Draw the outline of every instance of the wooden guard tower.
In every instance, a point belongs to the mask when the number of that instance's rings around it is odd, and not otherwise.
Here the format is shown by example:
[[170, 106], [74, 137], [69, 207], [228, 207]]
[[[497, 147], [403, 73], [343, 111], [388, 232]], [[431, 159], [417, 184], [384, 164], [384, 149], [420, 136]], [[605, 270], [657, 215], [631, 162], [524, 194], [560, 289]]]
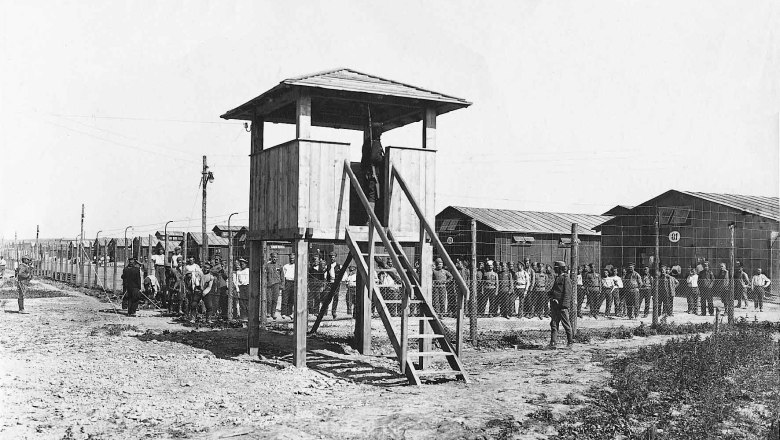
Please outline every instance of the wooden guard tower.
[[[255, 355], [259, 347], [259, 327], [265, 320], [262, 265], [267, 259], [262, 242], [268, 240], [293, 241], [296, 258], [296, 276], [294, 327], [295, 339], [294, 364], [300, 368], [306, 366], [308, 240], [346, 242], [350, 252], [337, 281], [353, 260], [358, 270], [357, 313], [355, 333], [356, 349], [365, 355], [370, 352], [371, 324], [371, 302], [375, 305], [398, 357], [400, 371], [415, 385], [423, 379], [446, 374], [468, 382], [459, 357], [462, 340], [463, 303], [468, 289], [434, 231], [435, 209], [436, 119], [438, 115], [469, 106], [465, 100], [348, 69], [337, 69], [285, 80], [259, 96], [224, 114], [221, 118], [251, 121], [249, 232], [250, 287], [248, 352]], [[311, 139], [311, 125], [362, 131], [366, 130], [369, 113], [372, 122], [383, 132], [422, 120], [422, 148], [385, 147], [385, 177], [377, 203], [379, 215], [372, 211], [358, 179], [360, 164], [351, 162], [350, 144]], [[458, 289], [458, 313], [455, 330], [446, 328], [431, 304], [433, 247], [455, 278]], [[266, 149], [263, 144], [264, 122], [296, 124], [296, 138]], [[375, 273], [395, 270], [402, 283], [401, 299], [385, 299], [375, 283]], [[402, 249], [410, 244], [419, 250], [420, 269], [416, 269]], [[339, 283], [335, 282], [311, 330], [315, 332]], [[445, 358], [451, 369], [430, 370], [431, 360], [438, 356]], [[400, 321], [389, 313], [387, 303], [396, 303], [401, 309]], [[390, 258], [394, 268], [377, 268], [377, 258]]]

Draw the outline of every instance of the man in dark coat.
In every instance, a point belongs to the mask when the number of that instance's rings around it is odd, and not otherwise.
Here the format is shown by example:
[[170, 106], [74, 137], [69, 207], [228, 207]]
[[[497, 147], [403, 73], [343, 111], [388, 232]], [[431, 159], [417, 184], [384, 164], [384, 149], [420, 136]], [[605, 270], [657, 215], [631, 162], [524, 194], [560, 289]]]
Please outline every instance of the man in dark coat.
[[551, 326], [551, 336], [549, 348], [555, 349], [557, 341], [557, 335], [560, 325], [562, 325], [566, 334], [567, 340], [567, 346], [570, 347], [574, 344], [572, 328], [569, 319], [569, 307], [574, 290], [572, 282], [566, 272], [566, 263], [562, 261], [555, 261], [554, 266], [555, 276], [552, 287], [548, 294], [550, 304]]
[[31, 259], [25, 256], [21, 259], [22, 261], [15, 270], [15, 274], [18, 294], [18, 306], [19, 314], [28, 314], [25, 310], [24, 301], [25, 295], [29, 287], [29, 283], [32, 278]]
[[708, 312], [710, 315], [714, 316], [713, 290], [714, 286], [714, 275], [709, 266], [709, 262], [704, 262], [702, 271], [699, 272], [698, 277], [702, 315], [702, 316], [706, 316]]
[[141, 298], [142, 276], [140, 268], [135, 257], [131, 257], [129, 260], [128, 265], [124, 268], [121, 276], [124, 294], [128, 300], [128, 317], [135, 317], [138, 304]]

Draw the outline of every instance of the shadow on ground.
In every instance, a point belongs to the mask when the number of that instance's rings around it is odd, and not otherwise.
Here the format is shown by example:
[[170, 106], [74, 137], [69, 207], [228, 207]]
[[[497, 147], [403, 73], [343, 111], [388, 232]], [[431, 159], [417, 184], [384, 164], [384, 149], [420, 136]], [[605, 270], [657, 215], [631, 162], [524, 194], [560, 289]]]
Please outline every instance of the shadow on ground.
[[[150, 331], [132, 336], [142, 341], [173, 342], [209, 351], [219, 359], [256, 362], [282, 369], [291, 366], [293, 357], [293, 338], [291, 332], [278, 330], [262, 332], [260, 346], [260, 357], [250, 360], [246, 354], [246, 328], [213, 328], [185, 331], [168, 331], [156, 332]], [[350, 347], [346, 338], [337, 338], [333, 341], [329, 338], [309, 337], [307, 341], [307, 367], [328, 376], [354, 382], [385, 387], [407, 384], [405, 377], [398, 372], [396, 360], [385, 356], [362, 356]]]

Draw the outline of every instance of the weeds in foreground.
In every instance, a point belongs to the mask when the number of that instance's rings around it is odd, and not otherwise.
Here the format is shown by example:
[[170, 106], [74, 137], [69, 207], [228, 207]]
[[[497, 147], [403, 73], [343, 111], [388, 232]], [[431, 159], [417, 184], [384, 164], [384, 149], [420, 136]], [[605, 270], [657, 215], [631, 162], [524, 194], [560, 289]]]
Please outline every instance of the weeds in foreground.
[[[754, 326], [735, 326], [735, 329], [703, 338], [699, 335], [672, 339], [666, 343], [641, 348], [633, 354], [616, 358], [607, 364], [613, 375], [608, 388], [591, 390], [592, 403], [555, 424], [561, 439], [610, 439], [619, 436], [638, 438], [649, 429], [657, 429], [657, 439], [700, 439], [713, 438], [736, 439], [765, 437], [771, 422], [779, 417], [777, 404], [780, 400], [780, 379], [777, 374], [780, 363], [780, 345], [773, 340], [771, 331]], [[749, 405], [751, 411], [741, 412]]]
[[138, 332], [139, 330], [136, 326], [132, 325], [122, 324], [107, 324], [100, 327], [96, 327], [91, 330], [89, 336], [98, 336], [102, 334], [109, 336], [121, 336], [125, 332]]

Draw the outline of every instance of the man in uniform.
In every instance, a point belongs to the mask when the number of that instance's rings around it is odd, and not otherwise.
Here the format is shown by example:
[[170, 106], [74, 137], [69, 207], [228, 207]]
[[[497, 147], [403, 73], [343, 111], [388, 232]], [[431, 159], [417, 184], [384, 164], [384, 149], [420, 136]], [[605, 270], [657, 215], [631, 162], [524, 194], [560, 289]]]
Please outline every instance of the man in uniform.
[[453, 279], [452, 274], [447, 270], [443, 268], [443, 260], [437, 257], [435, 260], [435, 266], [432, 272], [432, 296], [433, 308], [438, 314], [443, 315], [447, 312], [446, 307], [446, 298], [448, 289], [448, 285]]
[[[747, 308], [748, 304], [747, 293], [749, 291], [751, 282], [750, 278], [744, 270], [741, 263], [737, 263], [736, 272], [734, 276], [735, 290], [735, 298], [737, 302], [736, 307], [739, 308]], [[744, 307], [741, 306], [744, 302]]]
[[542, 315], [546, 308], [543, 303], [547, 302], [546, 296], [548, 291], [548, 285], [550, 282], [546, 273], [542, 269], [541, 263], [537, 262], [535, 268], [534, 282], [532, 292], [530, 311], [531, 316], [536, 315], [541, 321]]
[[673, 316], [673, 304], [675, 296], [675, 291], [678, 283], [676, 279], [669, 274], [669, 267], [665, 264], [660, 265], [660, 272], [657, 278], [658, 286], [659, 306], [659, 313], [662, 313], [667, 316]]
[[571, 347], [574, 343], [572, 330], [569, 318], [569, 308], [574, 288], [571, 280], [566, 272], [566, 263], [562, 261], [555, 261], [554, 266], [555, 276], [552, 287], [548, 294], [550, 302], [551, 330], [550, 349], [556, 348], [557, 339], [557, 335], [560, 325], [562, 325], [566, 334], [567, 342], [567, 346]]
[[266, 263], [263, 269], [265, 278], [267, 299], [266, 306], [266, 317], [276, 319], [276, 307], [281, 293], [282, 273], [282, 267], [277, 263], [278, 257], [277, 253], [272, 252], [270, 256], [270, 261]]
[[152, 260], [154, 264], [154, 274], [156, 278], [159, 282], [163, 282], [165, 279], [165, 250], [161, 248], [158, 251], [157, 255], [152, 255]]
[[132, 256], [129, 259], [128, 265], [124, 268], [121, 276], [123, 289], [123, 293], [126, 297], [128, 301], [128, 309], [127, 316], [135, 318], [138, 305], [141, 298], [142, 280], [142, 274], [138, 263], [136, 257]]
[[487, 260], [486, 269], [483, 275], [483, 290], [482, 288], [483, 296], [479, 300], [479, 304], [478, 309], [480, 314], [484, 314], [486, 306], [489, 303], [491, 313], [490, 317], [493, 315], [492, 311], [497, 309], [497, 297], [498, 275], [497, 273], [493, 271], [493, 261]]
[[348, 270], [348, 274], [346, 277], [347, 290], [346, 297], [347, 314], [354, 318], [357, 311], [353, 308], [356, 302], [356, 293], [357, 279], [356, 270], [355, 266], [349, 266]]
[[733, 312], [734, 305], [733, 300], [728, 300], [730, 293], [730, 275], [725, 263], [720, 263], [720, 270], [715, 275], [713, 297], [716, 293], [720, 298], [725, 307], [725, 312], [727, 315]]
[[641, 276], [636, 272], [634, 263], [629, 263], [626, 274], [624, 278], [626, 311], [628, 319], [635, 319], [638, 315], [640, 288], [643, 287]]
[[601, 294], [600, 291], [600, 282], [598, 273], [595, 271], [593, 263], [589, 263], [583, 276], [583, 287], [586, 292], [590, 314], [594, 319], [597, 318], [601, 302], [600, 299]]
[[24, 298], [29, 286], [32, 275], [32, 271], [30, 266], [31, 258], [24, 256], [26, 257], [22, 257], [22, 263], [17, 266], [15, 273], [18, 295], [18, 309], [20, 314], [27, 314], [24, 305]]
[[236, 305], [238, 310], [237, 318], [245, 321], [248, 317], [249, 289], [249, 271], [247, 259], [242, 258], [238, 260], [240, 269], [234, 275], [235, 279], [234, 282], [238, 289], [238, 300]]

